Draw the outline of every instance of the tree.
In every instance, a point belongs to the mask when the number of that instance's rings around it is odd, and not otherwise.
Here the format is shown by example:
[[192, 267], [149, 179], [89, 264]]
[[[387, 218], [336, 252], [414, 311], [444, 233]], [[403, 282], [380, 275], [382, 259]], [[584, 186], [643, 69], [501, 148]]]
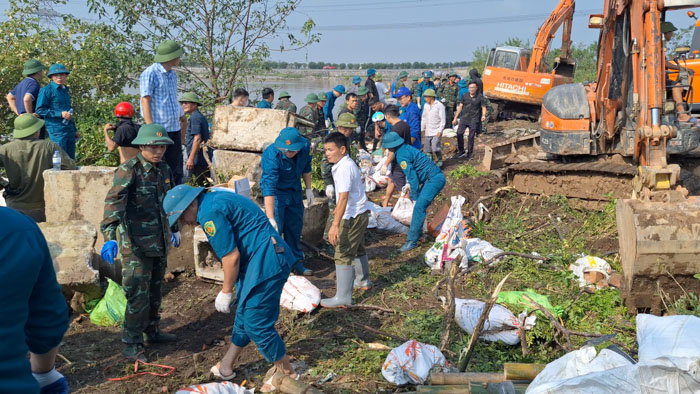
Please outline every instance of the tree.
[[[152, 52], [159, 42], [171, 38], [183, 45], [187, 62], [183, 64], [184, 72], [179, 73], [183, 87], [201, 92], [206, 101], [221, 102], [229, 100], [235, 88], [242, 85], [244, 80], [262, 70], [265, 61], [272, 51], [298, 50], [318, 41], [320, 36], [311, 32], [315, 22], [309, 18], [303, 25], [298, 36], [290, 32], [284, 33], [287, 29], [286, 19], [296, 10], [301, 0], [227, 0], [87, 0], [90, 11], [102, 16], [113, 15], [112, 19], [130, 38], [131, 45]], [[273, 48], [273, 41], [279, 42], [279, 48]]]

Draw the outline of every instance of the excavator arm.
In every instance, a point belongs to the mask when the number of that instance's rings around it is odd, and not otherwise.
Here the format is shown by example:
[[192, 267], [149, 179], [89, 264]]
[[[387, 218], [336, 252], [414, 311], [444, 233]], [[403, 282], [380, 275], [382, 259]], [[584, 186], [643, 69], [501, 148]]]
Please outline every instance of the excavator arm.
[[564, 24], [563, 30], [560, 60], [560, 63], [568, 62], [570, 56], [571, 42], [571, 28], [575, 5], [575, 0], [561, 0], [560, 2], [540, 28], [536, 36], [532, 54], [528, 68], [528, 73], [545, 72], [544, 67], [551, 40], [554, 38], [554, 33]]

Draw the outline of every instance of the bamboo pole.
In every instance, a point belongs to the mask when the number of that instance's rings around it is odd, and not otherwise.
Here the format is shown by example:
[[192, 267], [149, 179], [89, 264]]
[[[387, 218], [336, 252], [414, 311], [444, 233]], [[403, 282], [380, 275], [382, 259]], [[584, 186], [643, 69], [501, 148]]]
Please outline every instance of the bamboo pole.
[[531, 381], [545, 368], [546, 364], [525, 363], [504, 363], [504, 380]]

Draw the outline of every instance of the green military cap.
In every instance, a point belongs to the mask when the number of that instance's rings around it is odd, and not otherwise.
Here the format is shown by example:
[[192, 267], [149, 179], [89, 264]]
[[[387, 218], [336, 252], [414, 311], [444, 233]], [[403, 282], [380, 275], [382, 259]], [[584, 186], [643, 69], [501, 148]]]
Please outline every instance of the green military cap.
[[286, 98], [284, 97], [288, 98], [292, 96], [286, 91], [281, 91], [278, 97], [279, 98]]
[[423, 92], [423, 96], [434, 97], [436, 97], [436, 93], [434, 89], [430, 88], [431, 89], [428, 89]]
[[408, 73], [405, 71], [401, 71], [398, 75], [397, 79], [402, 79], [400, 78], [408, 77]]
[[44, 70], [48, 68], [39, 61], [35, 59], [28, 59], [24, 64], [24, 69], [22, 73], [25, 76], [33, 74], [42, 70]]
[[419, 76], [415, 76], [413, 77], [412, 78], [413, 81], [417, 81], [421, 78]]
[[319, 96], [313, 93], [311, 93], [306, 96], [305, 101], [307, 103], [315, 103], [319, 101]]
[[185, 92], [181, 97], [179, 101], [180, 102], [190, 102], [195, 103], [202, 106], [202, 102], [200, 98], [196, 93], [192, 92]]
[[660, 27], [662, 33], [673, 32], [674, 32], [678, 29], [670, 22], [669, 22], [666, 21], [662, 22]]
[[452, 72], [448, 73], [447, 76], [448, 78], [451, 77], [455, 76], [456, 78], [457, 74], [458, 73]]
[[167, 62], [182, 56], [184, 51], [180, 44], [175, 41], [171, 40], [166, 40], [159, 44], [156, 50], [156, 54], [154, 60], [155, 62], [162, 63]]
[[377, 74], [375, 78], [376, 83], [377, 82], [381, 82], [382, 80], [382, 76], [378, 74]]
[[359, 126], [354, 115], [348, 112], [347, 112], [340, 115], [335, 123], [337, 127], [356, 128]]
[[132, 142], [133, 145], [170, 145], [174, 143], [168, 136], [166, 131], [164, 127], [158, 124], [152, 123], [141, 126], [138, 132], [137, 136]]
[[318, 95], [319, 102], [320, 101], [327, 101], [327, 97], [326, 92], [320, 92]]
[[361, 86], [357, 91], [357, 95], [360, 96], [366, 95], [370, 92], [369, 91], [365, 86]]
[[25, 113], [15, 118], [14, 124], [13, 137], [17, 139], [25, 138], [32, 135], [43, 127], [44, 121], [38, 118], [33, 115], [28, 113]]

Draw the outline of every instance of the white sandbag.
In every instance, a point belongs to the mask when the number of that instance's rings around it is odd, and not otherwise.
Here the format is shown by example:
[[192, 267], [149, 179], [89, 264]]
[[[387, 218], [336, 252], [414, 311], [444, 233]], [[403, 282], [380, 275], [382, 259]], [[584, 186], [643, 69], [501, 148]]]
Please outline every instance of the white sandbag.
[[255, 390], [253, 389], [247, 389], [229, 381], [224, 381], [222, 382], [215, 382], [203, 384], [195, 384], [178, 390], [175, 394], [254, 394]]
[[492, 259], [498, 254], [504, 251], [495, 247], [488, 242], [477, 238], [469, 238], [466, 242], [465, 250], [468, 258], [471, 261], [476, 261], [481, 262], [488, 261]]
[[391, 207], [382, 207], [368, 200], [366, 206], [370, 213], [368, 228], [374, 228], [387, 231], [394, 233], [402, 233], [404, 234], [408, 232], [408, 227], [395, 220], [391, 215]]
[[398, 200], [392, 211], [391, 216], [399, 222], [407, 226], [410, 226], [415, 202], [411, 200], [408, 194], [406, 186], [405, 185]]
[[[482, 331], [506, 330], [488, 335], [482, 335], [478, 338], [493, 342], [501, 341], [509, 345], [515, 345], [520, 343], [519, 329], [523, 326], [519, 318], [514, 315], [510, 310], [500, 304], [495, 304], [491, 310], [484, 324]], [[485, 302], [472, 299], [465, 299], [455, 298], [455, 320], [460, 327], [471, 335], [478, 322], [485, 306]], [[524, 328], [528, 330], [535, 326], [536, 315], [534, 315], [526, 319]]]
[[638, 314], [636, 318], [637, 338], [639, 349], [638, 356], [640, 361], [656, 359], [662, 357], [700, 357], [700, 318], [689, 315], [678, 315], [661, 317], [648, 314]]
[[372, 176], [367, 176], [369, 177], [366, 177], [364, 182], [365, 186], [365, 192], [367, 193], [372, 192], [375, 190], [376, 190], [377, 185]]
[[306, 313], [313, 311], [319, 305], [321, 298], [321, 291], [303, 276], [296, 276], [294, 275], [289, 277], [283, 288], [280, 301], [280, 305], [287, 309], [294, 310]]
[[450, 208], [441, 228], [441, 233], [446, 232], [453, 226], [458, 224], [462, 225], [463, 218], [462, 207], [465, 201], [464, 197], [460, 195], [456, 196], [452, 196]]
[[463, 230], [463, 215], [461, 209], [465, 199], [462, 195], [457, 196], [452, 196], [450, 208], [443, 223], [439, 234], [436, 238], [435, 242], [425, 254], [425, 263], [433, 269], [442, 269], [446, 261], [453, 261], [458, 260], [461, 267], [465, 256], [464, 249], [464, 241], [465, 239]]
[[589, 284], [584, 278], [584, 272], [594, 271], [602, 273], [607, 281], [612, 271], [611, 267], [607, 261], [601, 258], [593, 256], [583, 256], [570, 265], [569, 269], [577, 276], [580, 288]]
[[456, 138], [457, 134], [455, 129], [449, 128], [443, 130], [442, 137], [449, 138]]
[[387, 381], [397, 385], [408, 384], [424, 384], [433, 366], [448, 367], [448, 361], [436, 346], [421, 343], [415, 340], [411, 340], [391, 350], [386, 359], [382, 367], [382, 374]]
[[383, 188], [387, 186], [390, 179], [388, 176], [384, 176], [379, 173], [381, 172], [374, 172], [371, 176], [374, 181], [379, 188]]

